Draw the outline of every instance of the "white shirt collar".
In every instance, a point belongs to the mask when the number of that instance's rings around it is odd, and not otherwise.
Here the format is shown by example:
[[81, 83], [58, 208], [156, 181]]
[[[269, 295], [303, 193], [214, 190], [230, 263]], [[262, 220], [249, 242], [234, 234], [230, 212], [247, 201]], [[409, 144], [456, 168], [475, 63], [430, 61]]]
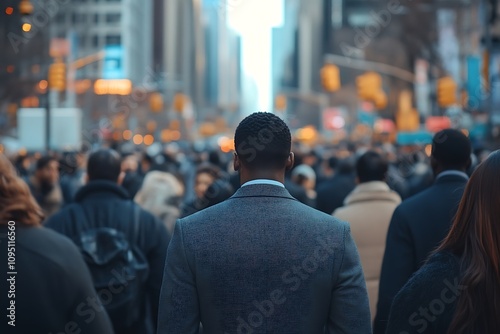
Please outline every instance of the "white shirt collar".
[[256, 185], [258, 184], [263, 185], [261, 184], [278, 186], [284, 188], [286, 187], [280, 182], [274, 180], [266, 179], [256, 179], [247, 182], [242, 185], [241, 187], [252, 185]]
[[447, 170], [442, 172], [437, 175], [436, 179], [446, 176], [450, 175], [459, 176], [460, 176], [466, 179], [467, 180], [469, 180], [469, 176], [465, 173], [457, 170]]

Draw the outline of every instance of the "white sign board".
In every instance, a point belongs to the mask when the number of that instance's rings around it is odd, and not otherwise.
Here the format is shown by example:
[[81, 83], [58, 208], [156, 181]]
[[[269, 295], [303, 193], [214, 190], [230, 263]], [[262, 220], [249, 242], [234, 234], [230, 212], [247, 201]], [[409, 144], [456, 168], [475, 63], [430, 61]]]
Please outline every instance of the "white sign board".
[[[82, 142], [82, 114], [80, 109], [72, 108], [55, 108], [51, 109], [50, 148], [54, 150], [77, 150], [81, 148]], [[19, 139], [21, 146], [30, 151], [41, 151], [45, 150], [46, 132], [46, 110], [43, 108], [26, 108], [18, 110], [18, 129]]]

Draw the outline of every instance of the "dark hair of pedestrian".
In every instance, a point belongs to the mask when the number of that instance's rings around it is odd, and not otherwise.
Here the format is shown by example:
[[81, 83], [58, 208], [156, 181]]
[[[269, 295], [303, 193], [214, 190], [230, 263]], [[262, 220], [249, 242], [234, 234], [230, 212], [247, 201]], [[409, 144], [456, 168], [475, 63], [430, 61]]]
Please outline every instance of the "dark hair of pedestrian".
[[9, 221], [13, 221], [17, 224], [28, 226], [39, 226], [44, 217], [43, 212], [32, 195], [28, 186], [17, 174], [11, 162], [2, 154], [0, 154], [0, 225], [7, 225]]
[[89, 180], [93, 181], [96, 180], [105, 180], [115, 182], [118, 180], [121, 170], [121, 158], [118, 152], [111, 149], [100, 149], [90, 154], [87, 165], [87, 172]]
[[432, 152], [431, 156], [446, 169], [467, 169], [470, 163], [470, 158], [472, 149], [470, 140], [461, 131], [453, 129], [447, 129], [439, 132], [433, 137], [432, 146]]
[[500, 333], [500, 191], [500, 151], [496, 151], [476, 169], [468, 182], [451, 229], [449, 233], [437, 251], [450, 251], [460, 257], [461, 261], [462, 278], [460, 284], [466, 288], [460, 292], [452, 322], [448, 330], [448, 334], [485, 333]]
[[203, 162], [205, 163], [200, 164], [197, 169], [196, 171], [196, 175], [203, 174], [208, 174], [214, 178], [214, 179], [218, 179], [222, 177], [222, 173], [221, 169], [217, 166], [213, 164], [208, 162]]
[[38, 171], [39, 170], [41, 170], [45, 168], [52, 162], [58, 160], [54, 157], [50, 156], [42, 156], [41, 158], [36, 161], [35, 169]]
[[373, 151], [368, 151], [359, 157], [356, 163], [356, 170], [358, 178], [360, 183], [375, 181], [384, 181], [388, 170], [388, 162], [384, 157], [377, 153]]
[[236, 130], [235, 135], [235, 150], [242, 164], [248, 168], [255, 169], [278, 169], [285, 168], [287, 160], [291, 151], [291, 134], [289, 128], [282, 119], [271, 113], [263, 112], [258, 112], [252, 114], [241, 121]]

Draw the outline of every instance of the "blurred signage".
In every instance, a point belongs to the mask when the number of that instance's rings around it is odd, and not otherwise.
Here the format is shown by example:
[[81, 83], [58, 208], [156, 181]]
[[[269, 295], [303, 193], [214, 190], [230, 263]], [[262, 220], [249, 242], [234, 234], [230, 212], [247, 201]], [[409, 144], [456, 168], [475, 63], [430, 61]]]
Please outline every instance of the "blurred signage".
[[94, 87], [95, 94], [100, 95], [112, 94], [121, 95], [127, 95], [131, 94], [132, 88], [132, 84], [130, 80], [126, 79], [100, 79], [95, 82]]
[[428, 117], [426, 121], [426, 129], [431, 132], [438, 132], [442, 130], [447, 129], [451, 127], [451, 120], [449, 117], [443, 116], [435, 116], [431, 117]]
[[[82, 142], [82, 114], [80, 109], [72, 108], [52, 108], [50, 114], [51, 129], [50, 136], [50, 148], [59, 150], [80, 149]], [[46, 124], [45, 126], [46, 110], [42, 108], [21, 108], [18, 113], [18, 132], [20, 145], [28, 150], [33, 150], [38, 151], [45, 149]]]
[[361, 111], [358, 111], [358, 123], [367, 125], [371, 127], [373, 127], [375, 124], [377, 117], [377, 115], [373, 113]]
[[467, 106], [468, 108], [476, 110], [480, 107], [480, 101], [482, 94], [481, 82], [481, 78], [480, 57], [476, 56], [468, 56], [467, 59], [467, 95], [468, 93]]
[[67, 39], [61, 38], [52, 38], [50, 44], [50, 49], [49, 53], [51, 57], [56, 58], [60, 58], [68, 56], [68, 55], [70, 51], [70, 43]]
[[426, 131], [419, 131], [417, 132], [400, 132], [397, 134], [397, 138], [396, 140], [397, 144], [402, 145], [423, 145], [432, 143], [432, 140], [433, 136], [430, 132]]
[[372, 102], [364, 101], [360, 104], [360, 109], [365, 112], [373, 112], [375, 110], [374, 105]]
[[380, 133], [391, 133], [395, 131], [396, 131], [396, 127], [395, 122], [389, 119], [379, 119], [374, 123], [374, 128], [375, 132]]
[[104, 50], [105, 54], [103, 62], [103, 68], [102, 79], [121, 79], [125, 78], [124, 66], [123, 61], [123, 55], [124, 53], [123, 46], [119, 45], [113, 46], [106, 46]]
[[484, 123], [476, 124], [470, 129], [469, 134], [470, 137], [476, 139], [485, 139], [487, 136], [488, 128], [488, 124]]
[[345, 127], [346, 123], [344, 115], [345, 114], [344, 109], [340, 108], [328, 108], [323, 111], [323, 129], [328, 130], [337, 130], [341, 129]]
[[429, 115], [431, 110], [430, 99], [429, 100], [430, 91], [430, 87], [428, 77], [429, 66], [429, 62], [423, 59], [417, 59], [415, 63], [415, 86], [414, 84], [415, 99], [417, 110], [423, 115]]

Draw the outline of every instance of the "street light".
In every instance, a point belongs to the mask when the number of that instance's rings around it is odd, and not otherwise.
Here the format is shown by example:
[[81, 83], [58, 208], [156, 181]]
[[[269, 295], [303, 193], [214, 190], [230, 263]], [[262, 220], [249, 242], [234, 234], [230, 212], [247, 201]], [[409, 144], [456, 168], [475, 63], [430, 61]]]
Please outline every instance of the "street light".
[[31, 31], [32, 25], [28, 23], [24, 23], [22, 26], [22, 30], [25, 32], [27, 32]]

